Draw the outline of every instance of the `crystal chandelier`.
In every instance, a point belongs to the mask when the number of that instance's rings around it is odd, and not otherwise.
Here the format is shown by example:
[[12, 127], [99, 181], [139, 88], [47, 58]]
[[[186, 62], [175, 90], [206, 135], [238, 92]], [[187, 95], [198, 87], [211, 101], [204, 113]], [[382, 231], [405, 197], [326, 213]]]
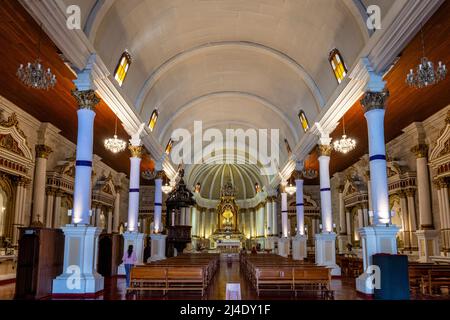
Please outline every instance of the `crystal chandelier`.
[[439, 61], [437, 69], [435, 70], [434, 64], [425, 57], [425, 47], [424, 42], [423, 29], [421, 29], [421, 36], [423, 57], [421, 58], [421, 62], [418, 66], [415, 73], [412, 68], [407, 76], [406, 83], [411, 87], [419, 88], [423, 88], [428, 86], [433, 85], [445, 79], [447, 72], [446, 65]]
[[296, 186], [291, 183], [293, 182], [289, 182], [289, 184], [285, 186], [285, 190], [289, 195], [293, 195], [296, 191]]
[[302, 169], [302, 174], [305, 179], [313, 179], [317, 178], [318, 174], [318, 171], [314, 169], [304, 169], [303, 171]]
[[106, 139], [104, 142], [104, 144], [105, 148], [113, 153], [118, 153], [124, 151], [126, 147], [126, 142], [120, 139], [118, 139], [117, 134], [117, 119], [116, 117], [115, 128], [115, 133], [113, 138]]
[[168, 194], [173, 190], [173, 188], [167, 181], [165, 184], [161, 186], [161, 189], [163, 193]]
[[345, 132], [345, 121], [343, 116], [343, 134], [340, 140], [338, 140], [333, 143], [333, 147], [335, 151], [340, 152], [344, 154], [346, 154], [356, 148], [356, 142], [353, 138], [348, 138]]
[[38, 58], [32, 63], [29, 62], [25, 67], [22, 63], [19, 67], [16, 74], [20, 81], [25, 85], [31, 88], [43, 90], [53, 89], [57, 83], [56, 76], [52, 73], [50, 68], [45, 69], [41, 62], [40, 56], [41, 46], [41, 35], [39, 35], [38, 48]]

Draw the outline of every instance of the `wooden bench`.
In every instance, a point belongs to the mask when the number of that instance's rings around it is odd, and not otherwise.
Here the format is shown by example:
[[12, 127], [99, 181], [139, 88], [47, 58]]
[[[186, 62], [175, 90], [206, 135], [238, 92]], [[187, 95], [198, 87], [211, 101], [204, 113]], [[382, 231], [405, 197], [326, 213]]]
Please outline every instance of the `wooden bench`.
[[259, 297], [261, 291], [293, 291], [293, 283], [292, 268], [268, 267], [257, 267], [255, 271], [255, 288]]
[[445, 287], [450, 288], [450, 268], [448, 267], [443, 268], [437, 267], [428, 271], [428, 275], [422, 278], [423, 284], [423, 292], [428, 292], [431, 296], [435, 291], [440, 291], [441, 287]]
[[298, 291], [309, 292], [319, 292], [323, 298], [328, 299], [334, 299], [334, 293], [331, 289], [331, 270], [327, 268], [323, 267], [306, 267], [302, 268], [293, 268], [293, 288], [296, 296]]
[[143, 265], [133, 267], [130, 276], [130, 286], [127, 291], [149, 290], [157, 291], [161, 291], [165, 294], [170, 291], [199, 291], [203, 296], [209, 284], [212, 280], [219, 266], [219, 255], [191, 254], [193, 255], [184, 255]]
[[130, 286], [127, 290], [153, 290], [162, 291], [164, 295], [167, 290], [167, 270], [164, 268], [151, 268], [135, 267], [131, 269], [130, 278]]

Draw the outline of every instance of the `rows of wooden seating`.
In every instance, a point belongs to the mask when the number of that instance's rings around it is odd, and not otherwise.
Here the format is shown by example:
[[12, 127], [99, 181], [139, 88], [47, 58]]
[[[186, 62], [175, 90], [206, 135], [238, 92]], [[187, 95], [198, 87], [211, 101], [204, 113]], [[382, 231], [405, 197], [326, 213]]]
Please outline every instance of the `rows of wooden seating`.
[[435, 292], [440, 292], [441, 287], [446, 287], [450, 290], [450, 265], [446, 265], [429, 263], [418, 263], [410, 262], [408, 267], [410, 288], [413, 290], [419, 290], [424, 294], [432, 294]]
[[330, 269], [312, 264], [293, 260], [276, 255], [270, 254], [262, 255], [241, 255], [241, 269], [252, 284], [259, 296], [263, 292], [279, 292], [283, 291], [295, 293], [296, 296], [298, 292], [320, 293], [324, 299], [333, 299], [334, 295], [331, 289], [331, 273]]
[[208, 286], [211, 282], [219, 266], [219, 254], [187, 254], [167, 259], [133, 267], [130, 276], [130, 287], [126, 290], [131, 291], [160, 291], [164, 294], [170, 291], [199, 291], [203, 296]]
[[362, 259], [355, 256], [337, 255], [336, 263], [340, 266], [342, 274], [342, 276], [348, 277], [355, 278], [362, 274], [363, 272], [363, 263]]

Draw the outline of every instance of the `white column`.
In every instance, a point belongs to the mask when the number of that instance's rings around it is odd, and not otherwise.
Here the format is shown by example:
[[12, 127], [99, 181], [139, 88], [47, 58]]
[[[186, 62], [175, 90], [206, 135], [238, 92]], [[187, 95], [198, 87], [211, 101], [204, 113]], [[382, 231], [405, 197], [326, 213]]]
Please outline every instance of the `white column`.
[[343, 195], [343, 186], [340, 186], [338, 189], [339, 212], [339, 234], [337, 238], [338, 238], [338, 245], [339, 253], [345, 253], [347, 250], [348, 237], [347, 234], [347, 220], [346, 216], [345, 205]]
[[78, 132], [76, 158], [76, 167], [74, 191], [74, 206], [72, 216], [72, 223], [88, 225], [90, 220], [91, 200], [91, 194], [92, 190], [91, 181], [93, 161], [93, 145], [94, 123], [95, 113], [93, 110], [96, 104], [100, 101], [96, 96], [94, 91], [90, 90], [88, 91], [76, 91], [73, 93], [78, 101], [80, 107], [77, 112], [78, 118]]
[[53, 212], [54, 206], [55, 191], [53, 190], [47, 190], [46, 193], [47, 196], [46, 207], [45, 224], [46, 228], [52, 228], [53, 226], [53, 218], [54, 210]]
[[265, 211], [266, 209], [266, 220], [267, 232], [267, 236], [269, 237], [273, 235], [273, 223], [272, 210], [272, 206], [271, 197], [268, 197], [266, 200]]
[[407, 198], [405, 192], [401, 192], [398, 194], [400, 198], [400, 205], [403, 218], [403, 231], [404, 249], [411, 249], [411, 234], [409, 224], [409, 218], [408, 209]]
[[275, 197], [273, 197], [272, 200], [272, 216], [273, 220], [272, 223], [273, 231], [273, 235], [277, 238], [279, 233], [278, 228], [278, 217], [277, 202]]
[[113, 232], [117, 233], [119, 232], [120, 208], [120, 201], [121, 203], [120, 196], [120, 188], [121, 187], [117, 186], [115, 188], [116, 193], [114, 201], [114, 205], [113, 224]]
[[46, 184], [46, 179], [47, 161], [48, 157], [52, 151], [52, 149], [45, 145], [36, 145], [35, 150], [36, 148], [35, 172], [34, 173], [33, 196], [33, 200], [32, 221], [34, 223], [43, 222], [45, 217], [45, 206]]
[[61, 226], [61, 199], [63, 194], [62, 193], [57, 191], [55, 195], [54, 205], [53, 214], [53, 227], [56, 228], [60, 228]]
[[108, 208], [107, 219], [107, 233], [110, 234], [112, 233], [112, 225], [113, 215], [112, 208]]
[[26, 192], [25, 185], [27, 183], [25, 178], [19, 178], [17, 181], [14, 210], [14, 222], [15, 226], [13, 226], [13, 243], [17, 245], [19, 238], [19, 227], [25, 227], [24, 210], [24, 204]]
[[450, 251], [450, 205], [448, 184], [445, 180], [441, 178], [436, 181], [435, 183], [438, 195], [439, 208], [440, 224], [441, 224], [440, 229], [442, 248], [443, 253], [448, 255]]
[[[360, 229], [360, 233], [363, 253], [363, 267], [365, 271], [372, 263], [372, 256], [378, 253], [397, 254], [397, 245], [396, 236], [398, 232], [398, 227], [391, 225], [391, 217], [389, 208], [388, 187], [384, 130], [385, 101], [389, 95], [388, 91], [384, 91], [385, 84], [381, 76], [372, 72], [371, 68], [367, 65], [369, 76], [370, 76], [367, 91], [364, 95], [361, 101], [366, 119], [368, 128], [371, 194], [373, 210], [373, 225]], [[365, 272], [356, 279], [356, 284], [357, 290], [366, 294], [374, 294], [373, 287], [367, 284], [371, 282], [371, 274]]]
[[363, 212], [363, 210], [360, 206], [357, 210], [358, 218], [358, 229], [360, 229], [364, 227]]
[[411, 246], [413, 250], [417, 250], [418, 248], [418, 242], [416, 234], [417, 228], [416, 212], [415, 205], [415, 190], [409, 188], [406, 192], [407, 197], [408, 209], [409, 222], [410, 236], [410, 240]]
[[139, 145], [130, 145], [129, 149], [131, 153], [130, 162], [130, 182], [129, 196], [128, 219], [128, 226], [127, 228], [129, 232], [138, 232], [138, 225], [139, 205], [140, 171], [140, 167], [141, 159], [143, 148]]
[[96, 227], [100, 227], [100, 229], [102, 229], [101, 226], [101, 219], [102, 209], [100, 205], [98, 205], [95, 211], [95, 225]]
[[298, 176], [295, 180], [296, 186], [296, 202], [297, 224], [297, 235], [302, 236], [306, 235], [305, 234], [304, 211], [303, 187], [304, 181], [304, 180]]
[[330, 184], [329, 167], [331, 150], [331, 146], [328, 144], [319, 145], [319, 159], [320, 181], [320, 195], [321, 201], [322, 223], [322, 232], [332, 233], [333, 231], [332, 209], [331, 202], [331, 191]]
[[[95, 113], [93, 109], [99, 101], [92, 89], [92, 83], [91, 74], [94, 55], [90, 58], [88, 68], [79, 74], [78, 79], [74, 81], [78, 90], [72, 92], [79, 104], [78, 117], [78, 130], [76, 164], [74, 194], [74, 206], [72, 216], [72, 224], [63, 228], [65, 236], [64, 265], [62, 274], [53, 280], [52, 294], [77, 295], [94, 294], [104, 289], [104, 278], [96, 272], [98, 253], [98, 237], [102, 230], [89, 226], [89, 215], [91, 203], [91, 180], [93, 153], [93, 129]], [[73, 275], [77, 271], [77, 281], [79, 285], [73, 287]], [[74, 270], [73, 266], [79, 268]]]
[[292, 258], [295, 260], [304, 260], [307, 256], [307, 235], [305, 235], [304, 209], [304, 197], [303, 188], [304, 182], [300, 171], [296, 171], [294, 172], [296, 187], [296, 203], [297, 225], [297, 233], [292, 243]]
[[264, 226], [265, 228], [264, 218], [265, 214], [264, 213], [264, 205], [262, 204], [261, 203], [257, 209], [256, 216], [256, 221], [257, 237], [263, 237], [264, 235]]
[[411, 149], [412, 152], [416, 154], [417, 176], [417, 183], [418, 203], [419, 207], [420, 229], [426, 229], [430, 230], [433, 229], [433, 224], [431, 208], [431, 197], [429, 179], [429, 175], [427, 161], [428, 150], [428, 146], [424, 144], [420, 144]]
[[282, 236], [283, 238], [287, 238], [288, 236], [288, 214], [287, 197], [287, 193], [283, 192], [281, 194], [281, 208], [282, 232]]

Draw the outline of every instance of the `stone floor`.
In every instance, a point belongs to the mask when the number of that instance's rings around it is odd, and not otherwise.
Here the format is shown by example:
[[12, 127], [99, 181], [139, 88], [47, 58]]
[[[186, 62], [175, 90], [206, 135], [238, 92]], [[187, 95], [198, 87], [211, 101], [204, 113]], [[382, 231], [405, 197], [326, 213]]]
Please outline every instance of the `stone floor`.
[[[145, 300], [149, 299], [158, 300], [202, 300], [225, 300], [226, 283], [240, 283], [241, 287], [242, 300], [299, 300], [303, 299], [310, 300], [319, 299], [319, 297], [311, 296], [295, 297], [288, 293], [283, 293], [279, 294], [275, 293], [262, 295], [258, 297], [255, 290], [240, 271], [240, 266], [238, 262], [234, 262], [230, 264], [222, 262], [217, 274], [204, 297], [200, 297], [200, 295], [195, 293], [171, 293], [165, 296], [159, 293], [146, 293], [137, 295], [133, 294], [126, 295], [125, 282], [125, 278], [105, 278], [105, 292], [96, 299], [103, 300]], [[335, 300], [363, 300], [367, 298], [358, 294], [355, 289], [355, 280], [347, 278], [332, 279], [332, 289], [335, 293]], [[0, 286], [0, 300], [13, 300], [15, 283]], [[411, 298], [415, 300], [442, 299], [450, 299], [450, 295], [440, 296], [426, 296], [414, 294]]]

